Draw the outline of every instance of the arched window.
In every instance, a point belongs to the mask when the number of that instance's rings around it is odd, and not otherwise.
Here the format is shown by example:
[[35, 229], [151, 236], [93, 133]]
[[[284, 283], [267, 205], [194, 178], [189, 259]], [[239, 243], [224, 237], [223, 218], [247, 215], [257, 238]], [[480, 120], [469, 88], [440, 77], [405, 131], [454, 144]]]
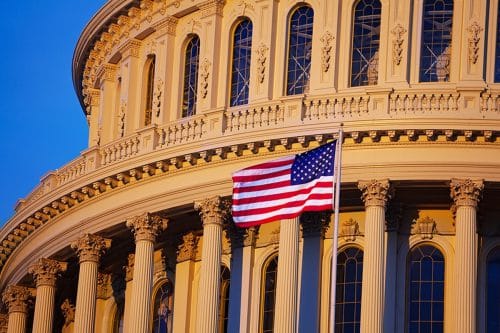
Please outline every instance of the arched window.
[[246, 104], [248, 103], [249, 86], [251, 57], [252, 37], [253, 26], [251, 21], [248, 19], [243, 19], [237, 26], [234, 32], [233, 45], [232, 65], [231, 88], [230, 106], [234, 106]]
[[420, 62], [420, 82], [443, 82], [449, 80], [451, 53], [452, 28], [453, 10], [453, 0], [425, 0], [423, 6], [422, 31]]
[[411, 250], [408, 261], [408, 272], [407, 321], [407, 332], [419, 332], [438, 333], [443, 332], [444, 314], [444, 284], [445, 264], [444, 257], [440, 250], [431, 245], [421, 245]]
[[351, 86], [360, 86], [377, 84], [378, 77], [379, 49], [381, 18], [381, 4], [379, 0], [360, 0], [356, 5], [354, 11], [353, 37], [352, 42], [351, 79]]
[[290, 17], [288, 49], [287, 82], [287, 87], [286, 94], [289, 95], [301, 94], [308, 90], [309, 86], [311, 60], [314, 10], [308, 6], [301, 6], [296, 9]]
[[498, 6], [497, 15], [496, 38], [495, 61], [494, 83], [495, 82], [500, 82], [500, 5]]
[[363, 260], [363, 251], [356, 247], [349, 247], [338, 253], [337, 262], [336, 294], [335, 321], [335, 332], [340, 333], [349, 332], [356, 333], [360, 332], [360, 320], [361, 302], [362, 282]]
[[154, 301], [153, 312], [153, 329], [152, 333], [170, 333], [171, 325], [171, 320], [172, 306], [171, 301], [172, 289], [172, 285], [170, 281], [167, 281], [158, 289], [155, 295]]
[[144, 127], [150, 125], [152, 120], [152, 108], [153, 102], [154, 84], [155, 62], [155, 55], [149, 55], [146, 64], [145, 80], [146, 88], [145, 100], [144, 104], [145, 106], [144, 109], [144, 122], [143, 120]]
[[262, 292], [261, 305], [261, 333], [269, 333], [273, 332], [275, 312], [276, 287], [277, 281], [278, 255], [275, 255], [268, 259], [264, 266], [262, 284], [261, 288]]
[[219, 328], [218, 333], [226, 333], [227, 329], [229, 310], [229, 301], [230, 279], [230, 270], [225, 266], [221, 266], [221, 274], [220, 297], [219, 320]]
[[486, 333], [495, 333], [500, 332], [500, 306], [499, 308], [500, 300], [500, 248], [496, 248], [488, 255], [487, 260], [486, 304], [487, 308], [486, 315]]
[[198, 36], [193, 35], [187, 44], [185, 54], [184, 71], [183, 94], [182, 113], [182, 117], [188, 117], [196, 114], [197, 89], [198, 79], [199, 58], [200, 46], [200, 41]]

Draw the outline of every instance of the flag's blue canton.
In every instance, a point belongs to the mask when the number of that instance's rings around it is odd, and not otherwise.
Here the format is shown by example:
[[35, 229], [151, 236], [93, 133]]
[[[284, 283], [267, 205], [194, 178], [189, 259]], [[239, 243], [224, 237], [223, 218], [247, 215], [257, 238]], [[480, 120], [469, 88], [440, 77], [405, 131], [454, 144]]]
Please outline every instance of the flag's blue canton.
[[296, 185], [306, 183], [323, 176], [332, 176], [334, 171], [335, 142], [331, 142], [309, 151], [296, 155], [291, 172], [291, 184]]

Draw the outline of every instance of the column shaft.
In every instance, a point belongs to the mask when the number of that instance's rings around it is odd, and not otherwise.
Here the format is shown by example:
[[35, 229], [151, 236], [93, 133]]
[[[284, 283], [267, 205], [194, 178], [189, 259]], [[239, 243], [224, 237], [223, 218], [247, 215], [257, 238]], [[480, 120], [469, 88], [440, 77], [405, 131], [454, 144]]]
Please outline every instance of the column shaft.
[[279, 255], [275, 311], [274, 332], [279, 333], [293, 333], [297, 332], [297, 317], [298, 281], [298, 271], [299, 239], [299, 217], [291, 219], [282, 220], [280, 227]]
[[465, 333], [469, 333], [476, 332], [476, 317], [477, 257], [478, 253], [477, 246], [476, 219], [476, 208], [472, 206], [459, 206], [456, 212], [456, 264], [456, 287], [457, 295], [456, 304], [458, 312], [456, 318], [457, 319], [456, 328]]
[[53, 316], [55, 293], [55, 286], [42, 285], [37, 287], [35, 307], [33, 325], [33, 333], [51, 333], [53, 325]]
[[97, 287], [98, 263], [91, 261], [80, 262], [80, 269], [77, 294], [74, 329], [75, 333], [93, 333], [94, 331], [95, 312]]
[[385, 208], [382, 206], [366, 206], [365, 229], [365, 247], [363, 265], [361, 313], [361, 324], [360, 331], [363, 333], [383, 333], [384, 299], [385, 271], [384, 245], [385, 219]]
[[26, 319], [27, 314], [22, 312], [10, 312], [9, 315], [8, 324], [8, 328], [7, 333], [25, 333], [26, 331]]
[[131, 333], [149, 333], [151, 324], [150, 321], [151, 307], [152, 289], [154, 262], [153, 258], [154, 246], [153, 242], [145, 240], [136, 241], [136, 247], [134, 269], [134, 273], [132, 293], [131, 314], [134, 319], [129, 322], [129, 328], [127, 331]]
[[220, 280], [222, 244], [222, 225], [215, 223], [204, 224], [203, 233], [203, 243], [201, 269], [199, 285], [196, 332], [199, 333], [216, 333], [218, 330], [218, 316], [220, 297]]

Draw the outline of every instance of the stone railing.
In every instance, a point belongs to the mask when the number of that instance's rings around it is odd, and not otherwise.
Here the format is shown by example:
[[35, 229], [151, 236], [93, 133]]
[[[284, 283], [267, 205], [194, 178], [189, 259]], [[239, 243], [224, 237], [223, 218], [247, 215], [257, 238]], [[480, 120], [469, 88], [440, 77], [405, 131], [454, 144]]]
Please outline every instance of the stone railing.
[[76, 179], [86, 174], [86, 160], [84, 156], [80, 156], [63, 167], [55, 172], [56, 182], [57, 186], [61, 186], [74, 179]]
[[206, 131], [205, 127], [206, 121], [206, 115], [198, 115], [191, 117], [177, 120], [166, 125], [162, 126], [157, 129], [158, 141], [158, 145], [160, 148], [173, 146], [174, 145], [181, 144], [201, 139]]
[[112, 163], [130, 158], [139, 153], [140, 136], [137, 132], [133, 134], [119, 140], [113, 142], [104, 146], [100, 149], [101, 159], [100, 164], [104, 166]]
[[500, 113], [500, 93], [499, 91], [493, 92], [489, 91], [491, 92], [483, 92], [481, 95], [481, 112], [486, 113]]
[[285, 116], [284, 105], [280, 102], [275, 102], [258, 105], [247, 105], [240, 107], [234, 107], [225, 112], [225, 121], [226, 123], [225, 132], [233, 133], [276, 126], [284, 123]]
[[390, 94], [389, 105], [389, 112], [392, 114], [406, 114], [410, 113], [417, 114], [442, 114], [455, 113], [459, 110], [460, 94], [456, 92], [428, 93], [413, 92], [397, 92]]
[[346, 118], [359, 117], [368, 114], [368, 107], [370, 99], [370, 96], [364, 95], [353, 96], [352, 94], [348, 96], [329, 96], [317, 98], [306, 98], [304, 101], [304, 121], [325, 120], [331, 120], [341, 118]]

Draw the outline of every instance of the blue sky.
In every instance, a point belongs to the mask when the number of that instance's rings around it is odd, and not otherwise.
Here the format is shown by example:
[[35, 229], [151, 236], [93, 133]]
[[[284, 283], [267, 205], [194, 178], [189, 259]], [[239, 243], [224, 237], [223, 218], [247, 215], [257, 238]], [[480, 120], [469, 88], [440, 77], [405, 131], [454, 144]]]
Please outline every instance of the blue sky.
[[13, 208], [17, 200], [26, 196], [39, 183], [39, 179], [49, 171], [59, 168], [77, 156], [87, 145], [87, 124], [72, 85], [71, 66], [73, 51], [79, 36], [85, 25], [106, 0], [27, 0], [25, 1], [4, 1], [0, 13], [0, 34], [2, 38], [2, 51], [0, 56], [0, 174], [2, 185], [0, 196], [0, 225], [4, 224], [13, 214]]

